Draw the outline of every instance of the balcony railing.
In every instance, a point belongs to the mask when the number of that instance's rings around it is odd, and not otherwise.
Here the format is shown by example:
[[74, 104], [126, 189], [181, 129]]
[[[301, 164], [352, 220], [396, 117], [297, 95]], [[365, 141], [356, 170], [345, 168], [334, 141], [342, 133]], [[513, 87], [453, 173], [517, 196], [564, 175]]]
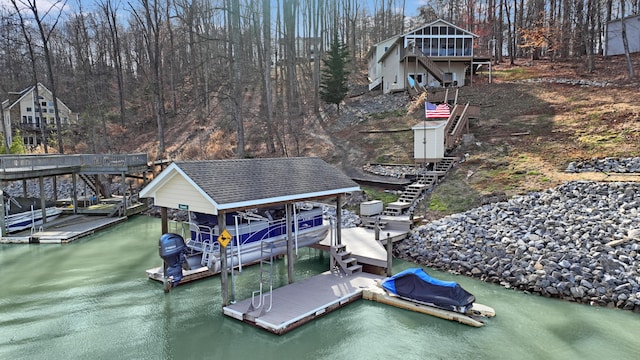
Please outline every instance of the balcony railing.
[[147, 153], [140, 153], [138, 154], [90, 154], [68, 155], [32, 155], [10, 156], [0, 156], [0, 171], [6, 172], [20, 170], [20, 171], [31, 170], [78, 167], [87, 169], [94, 168], [122, 168], [147, 166]]

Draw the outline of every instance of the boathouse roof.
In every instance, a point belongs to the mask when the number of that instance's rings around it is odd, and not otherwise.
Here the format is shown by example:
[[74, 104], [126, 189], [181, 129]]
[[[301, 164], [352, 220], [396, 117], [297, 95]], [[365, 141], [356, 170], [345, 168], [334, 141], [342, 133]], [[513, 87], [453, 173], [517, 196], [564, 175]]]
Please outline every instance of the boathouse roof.
[[152, 197], [157, 206], [217, 214], [219, 210], [231, 210], [264, 206], [272, 204], [323, 198], [360, 190], [358, 184], [336, 168], [321, 159], [312, 157], [298, 157], [296, 158], [275, 158], [187, 161], [175, 161], [140, 192], [140, 197]]

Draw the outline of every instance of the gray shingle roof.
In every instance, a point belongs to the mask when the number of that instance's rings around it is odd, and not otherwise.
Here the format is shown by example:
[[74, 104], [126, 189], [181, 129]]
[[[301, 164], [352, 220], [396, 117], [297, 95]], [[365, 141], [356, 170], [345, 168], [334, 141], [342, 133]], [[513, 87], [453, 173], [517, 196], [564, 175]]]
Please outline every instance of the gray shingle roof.
[[338, 169], [318, 158], [307, 157], [297, 158], [276, 158], [188, 161], [178, 161], [174, 163], [222, 208], [228, 208], [249, 203], [264, 203], [282, 201], [299, 200], [328, 195], [335, 195], [360, 189], [358, 185]]

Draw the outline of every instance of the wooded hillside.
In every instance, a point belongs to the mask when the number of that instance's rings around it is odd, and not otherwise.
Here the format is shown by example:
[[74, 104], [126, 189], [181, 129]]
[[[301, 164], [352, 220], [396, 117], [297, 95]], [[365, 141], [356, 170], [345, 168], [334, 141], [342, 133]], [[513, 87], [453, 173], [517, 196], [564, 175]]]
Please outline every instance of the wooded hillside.
[[108, 0], [37, 2], [33, 0], [5, 0], [0, 6], [0, 98], [41, 81], [81, 117], [78, 128], [50, 141], [51, 148], [38, 151], [79, 152], [121, 152], [137, 150], [148, 151], [152, 157], [175, 156], [210, 158], [251, 156], [256, 154], [295, 156], [304, 154], [303, 136], [307, 128], [320, 125], [323, 105], [320, 99], [321, 62], [335, 34], [347, 46], [353, 59], [352, 83], [366, 83], [362, 76], [366, 54], [372, 44], [420, 25], [441, 18], [479, 35], [477, 52], [491, 51], [496, 63], [513, 62], [518, 58], [562, 60], [575, 59], [588, 72], [594, 68], [593, 56], [603, 52], [602, 34], [608, 21], [639, 13], [640, 0], [435, 0], [417, 9], [408, 9], [406, 0], [194, 0], [139, 0], [128, 2]]

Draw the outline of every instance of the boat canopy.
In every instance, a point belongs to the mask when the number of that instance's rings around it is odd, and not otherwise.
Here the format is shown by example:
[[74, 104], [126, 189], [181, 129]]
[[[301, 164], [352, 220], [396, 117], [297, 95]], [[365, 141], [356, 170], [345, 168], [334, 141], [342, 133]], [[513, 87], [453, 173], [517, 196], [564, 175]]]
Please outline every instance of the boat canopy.
[[445, 281], [433, 278], [422, 269], [418, 268], [410, 268], [382, 281], [382, 287], [391, 293], [403, 298], [449, 310], [463, 313], [470, 308], [475, 300], [474, 296], [462, 288], [458, 283], [451, 281]]

